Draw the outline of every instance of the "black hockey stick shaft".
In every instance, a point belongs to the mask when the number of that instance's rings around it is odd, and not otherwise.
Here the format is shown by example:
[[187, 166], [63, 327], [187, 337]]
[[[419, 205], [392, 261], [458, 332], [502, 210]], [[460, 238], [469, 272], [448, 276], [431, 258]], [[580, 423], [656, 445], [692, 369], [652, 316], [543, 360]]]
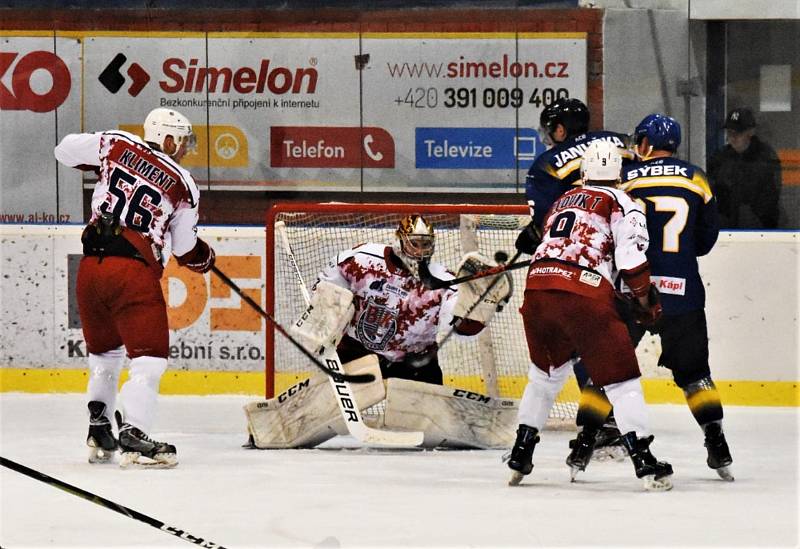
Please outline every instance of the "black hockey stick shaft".
[[449, 280], [440, 279], [431, 274], [429, 279], [432, 283], [433, 289], [448, 287], [478, 279], [503, 273], [509, 271], [524, 268], [530, 266], [531, 261], [520, 261], [496, 266], [489, 269]]
[[292, 344], [311, 360], [314, 365], [327, 375], [331, 377], [338, 382], [345, 381], [353, 383], [369, 383], [375, 380], [374, 374], [361, 374], [353, 375], [340, 373], [329, 368], [325, 365], [301, 344], [282, 326], [268, 313], [225, 274], [214, 265], [211, 270], [226, 284], [257, 312], [264, 318], [273, 324], [276, 330], [280, 333]]
[[131, 518], [145, 523], [167, 533], [199, 546], [210, 549], [225, 549], [224, 547], [211, 541], [196, 537], [178, 528], [166, 524], [149, 516], [60, 480], [0, 456], [0, 465], [61, 490]]

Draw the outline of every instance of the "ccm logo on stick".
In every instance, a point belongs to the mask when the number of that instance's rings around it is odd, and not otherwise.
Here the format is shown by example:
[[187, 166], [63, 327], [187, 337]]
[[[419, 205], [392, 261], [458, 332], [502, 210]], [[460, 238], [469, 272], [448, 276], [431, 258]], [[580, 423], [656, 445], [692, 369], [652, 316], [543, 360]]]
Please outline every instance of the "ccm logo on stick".
[[[52, 111], [63, 104], [69, 94], [71, 86], [71, 78], [68, 68], [61, 58], [49, 51], [33, 51], [20, 58], [16, 63], [11, 74], [11, 86], [10, 90], [0, 81], [0, 110], [25, 110], [41, 113]], [[4, 79], [20, 53], [14, 52], [0, 52], [0, 80]], [[49, 73], [50, 88], [46, 90], [40, 90], [37, 84], [46, 82], [48, 79], [39, 74], [42, 70]]]

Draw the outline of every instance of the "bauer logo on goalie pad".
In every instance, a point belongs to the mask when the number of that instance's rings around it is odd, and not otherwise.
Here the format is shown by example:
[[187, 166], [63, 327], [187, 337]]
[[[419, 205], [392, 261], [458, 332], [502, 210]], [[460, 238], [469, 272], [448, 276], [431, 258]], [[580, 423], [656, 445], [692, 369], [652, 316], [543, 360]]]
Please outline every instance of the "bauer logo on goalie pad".
[[397, 330], [397, 311], [375, 302], [374, 298], [370, 297], [363, 312], [359, 317], [357, 325], [357, 335], [360, 342], [369, 350], [383, 350], [388, 342], [395, 334]]

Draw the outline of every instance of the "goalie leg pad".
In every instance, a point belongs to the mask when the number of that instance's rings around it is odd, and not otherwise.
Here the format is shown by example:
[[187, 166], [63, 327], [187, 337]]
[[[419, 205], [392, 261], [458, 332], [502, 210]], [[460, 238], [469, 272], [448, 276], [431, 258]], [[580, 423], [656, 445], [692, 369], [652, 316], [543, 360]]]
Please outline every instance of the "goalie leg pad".
[[[294, 385], [273, 399], [248, 403], [244, 407], [248, 428], [254, 446], [258, 448], [302, 448], [313, 447], [337, 435], [344, 435], [348, 432], [326, 374], [318, 373], [306, 380]], [[370, 383], [350, 385], [360, 408], [364, 409], [377, 403], [386, 397], [377, 356], [372, 354], [342, 365], [347, 374], [373, 374], [376, 380]]]
[[347, 289], [327, 281], [322, 280], [317, 283], [310, 302], [301, 316], [290, 328], [290, 333], [310, 351], [315, 354], [319, 354], [323, 349], [329, 346], [335, 349], [354, 313], [353, 293]]
[[391, 377], [387, 382], [384, 422], [386, 427], [391, 429], [421, 431], [425, 434], [423, 448], [441, 447], [474, 448], [506, 448], [514, 443], [518, 405], [518, 401], [511, 399], [497, 399], [463, 389], [442, 386]]

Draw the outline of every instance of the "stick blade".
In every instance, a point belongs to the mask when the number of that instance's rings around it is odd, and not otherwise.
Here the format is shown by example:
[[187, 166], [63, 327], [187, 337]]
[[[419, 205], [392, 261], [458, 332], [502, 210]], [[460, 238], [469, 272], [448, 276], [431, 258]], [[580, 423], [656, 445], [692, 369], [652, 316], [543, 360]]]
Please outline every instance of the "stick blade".
[[424, 440], [424, 433], [411, 431], [386, 431], [374, 429], [364, 426], [364, 430], [361, 436], [356, 436], [361, 442], [371, 447], [413, 447], [420, 446]]

